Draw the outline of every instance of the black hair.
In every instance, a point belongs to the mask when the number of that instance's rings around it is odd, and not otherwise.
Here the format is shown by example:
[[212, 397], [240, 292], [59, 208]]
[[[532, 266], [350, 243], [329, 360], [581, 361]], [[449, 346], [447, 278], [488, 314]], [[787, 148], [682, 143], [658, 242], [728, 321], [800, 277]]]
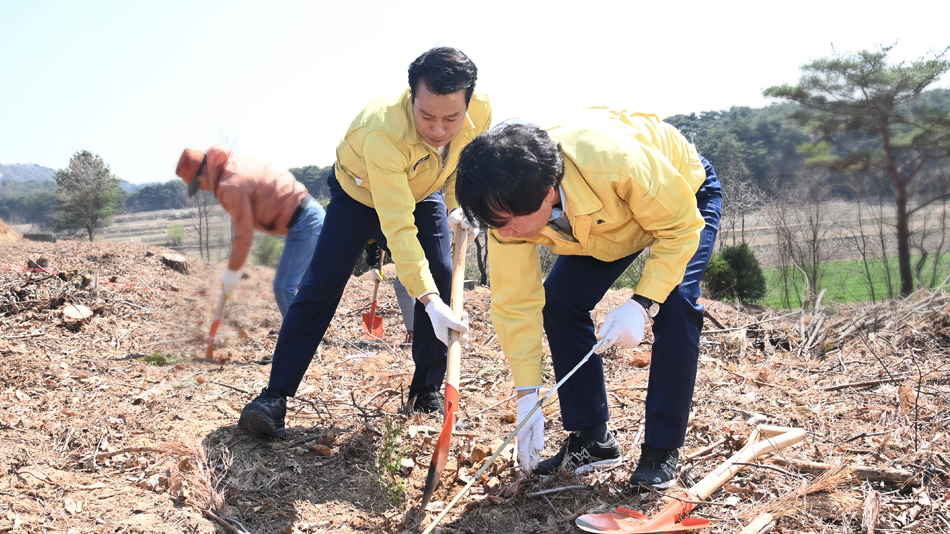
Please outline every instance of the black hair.
[[478, 221], [485, 226], [497, 228], [506, 225], [509, 217], [527, 215], [540, 209], [551, 188], [559, 186], [564, 174], [564, 162], [560, 146], [551, 139], [547, 132], [533, 125], [517, 123], [499, 125], [478, 137], [462, 150], [457, 168], [456, 183], [456, 196], [467, 218]]
[[427, 89], [434, 94], [446, 95], [465, 90], [465, 99], [467, 107], [473, 94], [477, 76], [477, 69], [475, 65], [466, 55], [456, 48], [446, 47], [437, 47], [427, 51], [414, 60], [410, 65], [408, 71], [408, 79], [412, 96], [414, 102], [419, 82], [424, 82]]

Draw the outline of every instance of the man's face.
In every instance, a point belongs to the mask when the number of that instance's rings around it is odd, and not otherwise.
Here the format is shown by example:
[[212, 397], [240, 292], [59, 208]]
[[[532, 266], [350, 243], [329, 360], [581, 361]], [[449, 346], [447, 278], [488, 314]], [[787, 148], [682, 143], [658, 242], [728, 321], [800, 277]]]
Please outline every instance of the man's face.
[[[553, 206], [559, 203], [560, 199], [559, 193], [556, 189], [551, 187], [547, 196], [538, 210], [532, 213], [524, 215], [508, 217], [506, 223], [502, 226], [495, 228], [495, 230], [501, 237], [506, 238], [512, 237], [517, 238], [530, 238], [539, 234], [549, 221], [552, 213]], [[504, 218], [505, 214], [499, 214]]]
[[416, 129], [426, 142], [434, 148], [439, 148], [448, 144], [459, 132], [463, 124], [467, 108], [464, 89], [444, 96], [430, 92], [422, 80], [416, 91], [412, 109]]

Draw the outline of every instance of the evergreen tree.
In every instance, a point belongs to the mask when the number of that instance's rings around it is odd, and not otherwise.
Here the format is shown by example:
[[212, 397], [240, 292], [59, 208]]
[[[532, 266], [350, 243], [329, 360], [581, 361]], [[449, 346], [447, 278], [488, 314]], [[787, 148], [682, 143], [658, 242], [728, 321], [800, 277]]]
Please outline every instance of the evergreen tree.
[[54, 176], [57, 185], [56, 194], [59, 201], [59, 210], [56, 222], [57, 229], [63, 230], [86, 229], [90, 242], [94, 240], [95, 231], [97, 227], [109, 224], [109, 218], [117, 213], [124, 194], [119, 184], [119, 179], [111, 173], [109, 167], [99, 156], [88, 151], [82, 150], [75, 153], [71, 158], [67, 169], [58, 170]]
[[893, 190], [896, 210], [897, 247], [902, 297], [911, 294], [913, 287], [910, 247], [909, 215], [930, 203], [950, 195], [950, 191], [940, 191], [914, 208], [908, 208], [909, 186], [931, 162], [950, 157], [950, 118], [945, 111], [920, 98], [926, 88], [941, 78], [950, 68], [950, 62], [946, 58], [950, 48], [908, 63], [889, 64], [887, 55], [893, 47], [882, 47], [877, 51], [863, 51], [852, 54], [835, 54], [829, 58], [822, 58], [802, 67], [803, 74], [798, 84], [769, 87], [764, 95], [796, 102], [801, 105], [789, 116], [810, 130], [813, 140], [802, 148], [810, 163], [822, 164], [839, 171], [861, 171], [879, 168], [888, 176]]

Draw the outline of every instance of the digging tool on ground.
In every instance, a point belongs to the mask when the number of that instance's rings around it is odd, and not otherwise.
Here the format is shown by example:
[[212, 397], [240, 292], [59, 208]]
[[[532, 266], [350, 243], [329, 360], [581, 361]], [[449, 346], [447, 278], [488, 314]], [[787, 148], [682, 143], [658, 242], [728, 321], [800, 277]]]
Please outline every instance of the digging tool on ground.
[[[375, 338], [382, 338], [384, 334], [383, 327], [383, 318], [376, 315], [378, 291], [380, 284], [380, 280], [378, 276], [375, 281], [371, 310], [369, 314], [364, 313], [362, 316], [364, 332]], [[380, 247], [379, 267], [378, 268], [381, 276], [382, 270], [385, 251]]]
[[805, 430], [767, 425], [760, 425], [754, 430], [745, 446], [690, 489], [681, 494], [651, 519], [639, 512], [620, 507], [614, 513], [582, 515], [574, 521], [581, 530], [603, 534], [660, 533], [688, 532], [705, 528], [711, 525], [709, 520], [685, 517], [699, 504], [724, 484], [744, 466], [740, 464], [751, 462], [763, 455], [802, 441], [806, 436]]
[[[544, 395], [538, 399], [534, 406], [516, 427], [506, 438], [491, 457], [490, 457], [466, 485], [426, 529], [422, 534], [430, 534], [439, 523], [449, 512], [493, 463], [505, 448], [512, 440], [531, 417], [542, 405], [545, 400], [551, 395], [578, 370], [585, 364], [603, 341], [598, 341], [576, 366], [558, 382]], [[425, 512], [423, 507], [420, 513]]]
[[226, 291], [222, 289], [218, 302], [211, 327], [210, 329], [208, 345], [206, 351], [206, 358], [213, 360], [214, 344], [216, 334], [220, 324], [223, 313], [224, 305], [228, 298], [228, 295]]
[[[438, 483], [449, 454], [451, 440], [459, 404], [459, 393], [461, 346], [459, 332], [451, 330], [449, 340], [444, 401], [444, 422], [429, 465], [420, 511], [422, 515]], [[454, 314], [459, 318], [463, 312], [464, 281], [467, 241], [467, 231], [460, 228], [456, 232], [453, 244], [452, 254], [451, 307]]]

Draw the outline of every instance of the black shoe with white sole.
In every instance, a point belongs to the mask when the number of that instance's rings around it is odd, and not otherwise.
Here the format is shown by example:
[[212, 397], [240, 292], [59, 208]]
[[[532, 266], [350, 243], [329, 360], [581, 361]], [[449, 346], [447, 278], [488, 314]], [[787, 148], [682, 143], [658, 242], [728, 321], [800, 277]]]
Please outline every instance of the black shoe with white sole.
[[676, 482], [676, 470], [679, 458], [678, 449], [666, 450], [656, 448], [644, 443], [641, 448], [641, 454], [636, 468], [629, 482], [635, 488], [644, 488], [667, 489]]
[[622, 462], [622, 457], [613, 431], [608, 431], [605, 441], [601, 442], [589, 436], [583, 431], [575, 431], [570, 433], [560, 451], [554, 456], [540, 462], [532, 473], [542, 476], [552, 476], [562, 469], [574, 474], [581, 474], [618, 465]]
[[265, 437], [275, 437], [286, 438], [287, 434], [285, 429], [286, 399], [282, 396], [267, 392], [266, 387], [259, 396], [245, 406], [241, 413], [238, 425], [241, 430], [249, 434]]

